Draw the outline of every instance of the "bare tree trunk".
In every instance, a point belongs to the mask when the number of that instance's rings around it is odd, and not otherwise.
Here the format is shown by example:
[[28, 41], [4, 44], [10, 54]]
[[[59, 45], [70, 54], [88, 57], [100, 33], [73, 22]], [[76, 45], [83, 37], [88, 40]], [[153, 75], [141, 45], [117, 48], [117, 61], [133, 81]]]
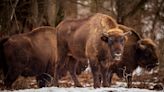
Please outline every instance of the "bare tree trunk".
[[[35, 28], [39, 26], [37, 22], [39, 21], [37, 21], [38, 19], [38, 15], [39, 13], [38, 8], [38, 4], [37, 0], [30, 0], [29, 2], [29, 6], [26, 10], [25, 5], [24, 7], [26, 11], [26, 12], [23, 13], [28, 13], [26, 17], [25, 18], [24, 17], [22, 21], [22, 19], [18, 20], [21, 21], [23, 25], [20, 26], [22, 26], [21, 33], [27, 32], [30, 31]], [[22, 1], [21, 5], [23, 3]]]
[[93, 13], [97, 13], [98, 11], [98, 7], [99, 9], [98, 4], [98, 0], [91, 0], [91, 12]]
[[159, 40], [159, 44], [160, 42], [159, 47], [159, 60], [160, 64], [159, 68], [163, 71], [164, 71], [164, 67], [163, 69], [164, 65], [164, 46], [163, 48], [164, 44], [164, 39], [160, 39], [162, 40]]
[[64, 17], [67, 18], [76, 18], [77, 16], [77, 3], [76, 5], [77, 0], [61, 0], [61, 2], [60, 2], [64, 11]]
[[55, 22], [56, 18], [55, 20], [56, 12], [56, 0], [47, 0], [48, 4], [47, 9], [47, 16], [48, 24], [50, 24], [50, 26], [55, 26]]
[[15, 14], [15, 8], [14, 6], [14, 10], [11, 6], [12, 3], [12, 6], [15, 0], [1, 0], [0, 3], [1, 3], [0, 8], [0, 12], [1, 10], [0, 15], [0, 27], [1, 25], [0, 29], [1, 33], [0, 34], [1, 36], [5, 34], [5, 33], [8, 34], [9, 34], [10, 30], [11, 23], [12, 21], [11, 16], [12, 18], [12, 11], [14, 11], [13, 13]]

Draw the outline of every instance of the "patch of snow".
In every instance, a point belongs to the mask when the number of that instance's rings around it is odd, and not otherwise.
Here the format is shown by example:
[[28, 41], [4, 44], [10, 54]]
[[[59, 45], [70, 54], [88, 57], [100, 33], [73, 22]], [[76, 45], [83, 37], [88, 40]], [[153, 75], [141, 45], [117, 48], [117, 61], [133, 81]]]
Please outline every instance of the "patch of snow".
[[139, 76], [143, 73], [143, 69], [141, 67], [137, 67], [135, 71], [134, 69], [133, 75], [135, 75]]
[[[164, 92], [164, 90], [159, 91], [153, 90], [144, 89], [136, 88], [126, 88], [127, 86], [126, 82], [116, 82], [116, 84], [115, 85], [111, 85], [111, 87], [109, 88], [105, 87], [97, 88], [96, 89], [92, 87], [83, 87], [85, 88], [72, 87], [66, 88], [62, 87], [58, 88], [60, 87], [48, 87], [37, 89], [32, 89], [16, 90], [11, 91], [7, 90], [5, 90], [1, 91], [0, 89], [0, 92]], [[151, 84], [149, 88], [153, 89], [154, 85], [155, 85], [154, 83], [146, 82], [144, 83], [147, 84]], [[142, 83], [140, 82], [133, 82], [133, 84], [138, 84], [138, 85]], [[87, 86], [86, 84], [85, 86]]]
[[51, 87], [45, 87], [47, 88], [33, 89], [17, 90], [11, 91], [5, 90], [0, 92], [7, 92], [5, 91], [10, 92], [111, 92], [109, 91], [116, 92], [163, 92], [161, 91], [149, 90], [145, 89], [131, 88], [125, 88], [121, 87], [117, 88], [100, 88], [94, 89], [93, 87], [81, 88], [73, 88], [75, 87], [67, 88], [63, 88]]
[[116, 88], [121, 87], [127, 87], [127, 83], [125, 82], [116, 82], [116, 85], [115, 85], [110, 86]]
[[163, 92], [161, 91], [156, 91], [144, 89], [132, 88], [122, 88], [124, 87], [116, 88], [99, 88], [95, 89], [91, 87], [85, 88], [73, 88], [75, 87], [67, 88], [60, 88], [54, 87], [50, 87], [48, 88], [34, 89], [29, 89], [21, 90], [9, 91], [5, 90], [8, 92], [111, 92], [109, 91], [116, 92]]
[[88, 62], [88, 65], [86, 69], [85, 68], [85, 72], [91, 72], [91, 68], [89, 63], [89, 59], [87, 62]]
[[88, 84], [84, 84], [84, 87], [88, 87], [94, 84], [90, 84], [86, 83]]

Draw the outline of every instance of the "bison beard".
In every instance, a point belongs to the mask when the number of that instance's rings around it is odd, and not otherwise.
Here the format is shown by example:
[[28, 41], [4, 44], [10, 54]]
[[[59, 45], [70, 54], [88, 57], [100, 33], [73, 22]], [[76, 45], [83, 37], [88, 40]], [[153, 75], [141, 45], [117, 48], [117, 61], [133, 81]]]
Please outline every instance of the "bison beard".
[[[126, 40], [126, 35], [130, 33], [125, 33], [120, 29], [118, 28], [117, 24], [114, 19], [106, 15], [97, 13], [93, 16], [92, 16], [87, 20], [77, 27], [67, 26], [63, 26], [60, 23], [58, 27], [57, 25], [58, 44], [59, 58], [57, 71], [56, 78], [56, 85], [58, 85], [58, 81], [59, 75], [58, 75], [64, 66], [65, 62], [67, 61], [66, 59], [70, 53], [72, 57], [78, 62], [87, 62], [89, 58], [90, 62], [93, 76], [94, 83], [94, 88], [100, 87], [100, 80], [99, 76], [102, 75], [103, 81], [103, 86], [109, 86], [109, 85], [106, 78], [107, 78], [107, 67], [109, 67], [112, 63], [121, 59], [121, 55], [123, 52], [124, 44]], [[72, 22], [77, 25], [80, 23]], [[76, 73], [76, 69], [74, 69], [74, 74]], [[63, 27], [66, 29], [61, 29]]]
[[[13, 82], [17, 79], [19, 75], [21, 75], [25, 77], [30, 76], [38, 76], [38, 75], [46, 73], [52, 76], [53, 78], [55, 71], [55, 65], [57, 58], [57, 46], [56, 33], [54, 28], [52, 27], [40, 27], [36, 29], [35, 29], [28, 33], [21, 34], [15, 35], [12, 36], [2, 43], [0, 44], [1, 48], [1, 54], [3, 54], [3, 57], [1, 58], [1, 62], [3, 62], [3, 69], [5, 78], [4, 80], [4, 84], [7, 88], [11, 88]], [[39, 86], [42, 87], [47, 85], [46, 83], [45, 85]]]

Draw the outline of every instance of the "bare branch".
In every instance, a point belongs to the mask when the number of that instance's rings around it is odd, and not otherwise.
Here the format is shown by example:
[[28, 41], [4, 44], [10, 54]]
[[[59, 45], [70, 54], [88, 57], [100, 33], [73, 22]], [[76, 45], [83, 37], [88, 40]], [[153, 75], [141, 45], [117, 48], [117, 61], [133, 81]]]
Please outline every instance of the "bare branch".
[[155, 35], [154, 30], [155, 30], [155, 26], [158, 20], [157, 20], [160, 16], [160, 14], [159, 14], [162, 10], [162, 5], [164, 2], [163, 0], [160, 2], [159, 1], [160, 5], [158, 7], [157, 11], [156, 11], [154, 20], [153, 21], [151, 32], [153, 32], [153, 39], [155, 39]]
[[19, 1], [20, 0], [16, 0], [14, 4], [12, 4], [11, 0], [10, 1], [10, 3], [13, 10], [12, 11], [11, 15], [10, 20], [12, 20], [15, 13], [15, 9]]
[[[78, 4], [85, 7], [92, 7], [90, 5], [86, 5], [82, 3], [73, 1], [71, 0], [68, 1], [75, 4]], [[103, 9], [107, 11], [111, 11], [110, 10], [105, 8], [101, 6], [99, 8]], [[93, 7], [96, 8], [98, 7]]]
[[[119, 19], [118, 18], [119, 22], [119, 23], [123, 24], [124, 19], [125, 19], [130, 16], [134, 15], [139, 9], [141, 9], [142, 6], [146, 4], [145, 3], [149, 0], [140, 0], [140, 2], [134, 6], [134, 8], [130, 10], [127, 14], [123, 15], [118, 15]], [[120, 2], [122, 1], [118, 0], [117, 1], [117, 5], [118, 9], [120, 5], [121, 7]], [[118, 12], [120, 12], [119, 10]]]
[[10, 21], [12, 21], [14, 15], [15, 21], [18, 29], [19, 31], [19, 26], [17, 22], [17, 18], [15, 12], [16, 7], [19, 1], [20, 0], [16, 0], [14, 4], [14, 6], [11, 1], [11, 0], [10, 1], [10, 2], [12, 9], [13, 9], [11, 14]]

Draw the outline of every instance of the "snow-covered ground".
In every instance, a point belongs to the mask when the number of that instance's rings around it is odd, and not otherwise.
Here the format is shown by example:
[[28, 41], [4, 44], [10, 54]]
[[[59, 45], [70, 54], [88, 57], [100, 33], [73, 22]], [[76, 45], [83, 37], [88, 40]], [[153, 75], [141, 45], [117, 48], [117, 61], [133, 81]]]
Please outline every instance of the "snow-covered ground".
[[[34, 88], [29, 89], [19, 90], [15, 90], [11, 91], [7, 90], [0, 90], [0, 92], [164, 92], [164, 89], [160, 91], [154, 90], [143, 89], [137, 88], [125, 88], [127, 87], [127, 83], [122, 81], [116, 81], [118, 82], [114, 82], [116, 83], [110, 86], [112, 87], [108, 88], [99, 88], [95, 89], [92, 87], [90, 86], [93, 86], [93, 83], [85, 83], [83, 84], [84, 88], [70, 87], [65, 88], [63, 87], [57, 88], [59, 87], [48, 87], [37, 89], [32, 89]], [[133, 75], [141, 76], [140, 75], [144, 74], [142, 68], [138, 67], [140, 68], [137, 68], [135, 72], [134, 71]], [[155, 85], [156, 85], [158, 84], [149, 81], [147, 82], [143, 82], [146, 84], [144, 85], [149, 85], [148, 87], [149, 89], [153, 89]], [[60, 80], [60, 83], [64, 84], [65, 82], [70, 84], [71, 84], [72, 83], [71, 81], [65, 80], [61, 81], [63, 80]], [[140, 85], [142, 84], [141, 81], [136, 81], [132, 83], [135, 85]], [[90, 68], [89, 67], [86, 69], [86, 75], [88, 75], [87, 73], [90, 72]], [[162, 87], [164, 88], [163, 84]], [[156, 79], [158, 78], [156, 77], [155, 77]], [[69, 83], [70, 82], [71, 82], [71, 83]]]
[[[100, 88], [94, 89], [93, 87], [81, 88], [73, 88], [75, 87], [67, 88], [62, 88], [52, 87], [48, 87], [50, 88], [45, 88], [35, 89], [31, 89], [19, 90], [15, 90], [11, 92], [164, 92], [164, 90], [159, 91], [151, 90], [144, 89], [132, 88], [125, 88], [121, 87], [117, 88]], [[5, 90], [3, 91], [0, 92], [10, 92], [12, 91]]]

